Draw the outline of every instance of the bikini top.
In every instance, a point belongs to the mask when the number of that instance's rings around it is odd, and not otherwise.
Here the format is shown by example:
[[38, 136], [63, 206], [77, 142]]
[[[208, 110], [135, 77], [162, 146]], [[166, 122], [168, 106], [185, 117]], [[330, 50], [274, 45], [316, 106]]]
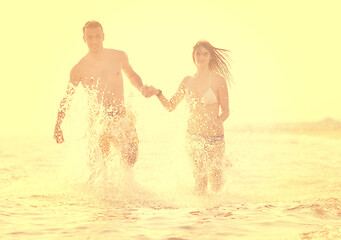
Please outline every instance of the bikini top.
[[[204, 104], [211, 104], [219, 102], [212, 88], [212, 84], [211, 75], [213, 74], [210, 74], [209, 77], [210, 86], [209, 87], [206, 92], [205, 92], [201, 98], [196, 97], [192, 96], [194, 95], [190, 90], [188, 86], [186, 91], [186, 98], [187, 102], [191, 103], [195, 101], [196, 102], [198, 101], [203, 103]], [[188, 85], [189, 87], [190, 83]]]

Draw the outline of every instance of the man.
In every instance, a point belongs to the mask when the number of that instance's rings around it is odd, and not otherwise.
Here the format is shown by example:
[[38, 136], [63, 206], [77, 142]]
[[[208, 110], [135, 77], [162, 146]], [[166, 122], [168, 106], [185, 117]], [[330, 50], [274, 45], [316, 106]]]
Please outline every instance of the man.
[[132, 114], [128, 114], [124, 105], [124, 96], [122, 72], [124, 72], [134, 87], [135, 87], [146, 97], [150, 97], [149, 88], [143, 85], [141, 78], [134, 71], [129, 63], [127, 55], [122, 51], [111, 49], [105, 49], [103, 46], [104, 36], [103, 29], [100, 23], [96, 21], [88, 21], [83, 28], [83, 38], [88, 47], [89, 51], [71, 70], [69, 82], [65, 97], [61, 101], [54, 133], [54, 137], [58, 144], [64, 142], [63, 133], [61, 129], [61, 125], [65, 116], [65, 112], [69, 109], [72, 98], [77, 86], [81, 83], [83, 86], [95, 99], [96, 105], [91, 109], [90, 120], [90, 127], [93, 127], [97, 117], [101, 117], [101, 130], [99, 136], [99, 146], [104, 157], [109, 153], [111, 143], [114, 144], [121, 154], [122, 158], [128, 165], [133, 166], [137, 160], [138, 146], [138, 140]]

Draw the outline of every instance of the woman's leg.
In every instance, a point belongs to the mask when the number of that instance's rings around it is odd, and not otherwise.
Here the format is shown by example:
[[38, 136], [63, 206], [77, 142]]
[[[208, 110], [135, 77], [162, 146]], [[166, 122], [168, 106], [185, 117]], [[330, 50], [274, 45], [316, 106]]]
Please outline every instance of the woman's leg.
[[203, 194], [206, 192], [208, 183], [208, 175], [207, 156], [206, 151], [205, 151], [203, 142], [202, 141], [202, 140], [199, 135], [199, 137], [189, 137], [187, 140], [187, 150], [189, 157], [193, 164], [193, 173], [195, 181], [195, 191], [199, 194]]
[[223, 162], [225, 150], [225, 143], [224, 139], [220, 141], [212, 144], [211, 144], [209, 148], [207, 148], [207, 154], [209, 161], [210, 159], [209, 180], [211, 186], [211, 189], [216, 192], [220, 191], [223, 184]]

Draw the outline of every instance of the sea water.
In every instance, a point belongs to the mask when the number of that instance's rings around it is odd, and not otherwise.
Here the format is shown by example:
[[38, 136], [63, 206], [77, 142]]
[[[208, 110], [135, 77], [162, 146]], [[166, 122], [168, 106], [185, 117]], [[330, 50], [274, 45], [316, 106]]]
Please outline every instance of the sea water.
[[[140, 140], [139, 151], [139, 158], [134, 168], [128, 168], [119, 161], [118, 153], [113, 150], [107, 159], [98, 157], [97, 165], [89, 165], [87, 159], [88, 136], [83, 131], [86, 127], [79, 122], [82, 116], [74, 116], [64, 122], [66, 142], [58, 146], [51, 137], [0, 137], [0, 239], [135, 239], [139, 240], [156, 239], [332, 239], [341, 239], [341, 143], [340, 139], [323, 136], [235, 130], [226, 126], [226, 157], [225, 182], [222, 191], [218, 193], [209, 192], [205, 195], [199, 196], [193, 193], [194, 182], [192, 173], [191, 164], [184, 151], [184, 129], [179, 116], [166, 113], [160, 117], [153, 117], [154, 121], [162, 121], [165, 125], [152, 126], [147, 123], [151, 118], [142, 115], [143, 111], [137, 111], [137, 128]], [[78, 130], [67, 125], [77, 121]], [[89, 177], [95, 170], [97, 175], [89, 181]]]

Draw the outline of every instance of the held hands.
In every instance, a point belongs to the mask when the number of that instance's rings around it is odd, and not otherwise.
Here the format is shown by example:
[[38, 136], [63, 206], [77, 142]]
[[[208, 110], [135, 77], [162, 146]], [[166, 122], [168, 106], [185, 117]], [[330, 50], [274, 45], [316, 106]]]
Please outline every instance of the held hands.
[[141, 92], [144, 97], [148, 98], [155, 95], [159, 93], [159, 90], [152, 86], [148, 86], [144, 85], [141, 89]]

